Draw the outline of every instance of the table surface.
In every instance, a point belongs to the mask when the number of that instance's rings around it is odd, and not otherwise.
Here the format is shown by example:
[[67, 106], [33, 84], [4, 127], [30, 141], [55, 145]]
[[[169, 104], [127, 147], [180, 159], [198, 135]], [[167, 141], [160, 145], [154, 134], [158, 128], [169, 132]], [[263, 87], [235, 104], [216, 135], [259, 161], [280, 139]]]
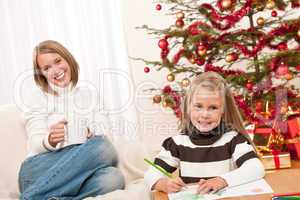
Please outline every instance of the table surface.
[[[276, 170], [268, 170], [266, 173], [265, 179], [272, 188], [275, 194], [276, 193], [300, 192], [300, 182], [299, 184], [300, 176], [300, 161], [292, 161], [292, 168]], [[270, 200], [272, 195], [273, 194], [266, 194], [262, 195], [244, 196], [228, 198], [222, 198], [225, 200]], [[153, 197], [154, 195], [154, 200], [168, 200], [168, 197], [166, 193], [162, 192], [154, 192]]]

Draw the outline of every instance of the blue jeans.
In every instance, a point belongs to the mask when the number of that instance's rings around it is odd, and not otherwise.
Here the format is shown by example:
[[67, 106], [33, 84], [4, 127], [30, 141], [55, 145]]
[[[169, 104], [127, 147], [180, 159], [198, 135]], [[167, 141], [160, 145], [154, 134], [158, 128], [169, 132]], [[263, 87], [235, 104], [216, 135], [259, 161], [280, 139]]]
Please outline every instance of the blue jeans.
[[107, 193], [119, 189], [123, 189], [125, 184], [124, 178], [120, 171], [116, 168], [117, 162], [117, 154], [112, 144], [104, 137], [100, 136], [96, 136], [88, 140], [86, 143], [78, 145], [71, 145], [57, 151], [42, 153], [29, 158], [24, 161], [19, 172], [19, 185], [21, 194], [20, 199], [23, 200], [47, 200], [54, 197], [60, 200], [80, 200], [86, 197], [91, 197]]

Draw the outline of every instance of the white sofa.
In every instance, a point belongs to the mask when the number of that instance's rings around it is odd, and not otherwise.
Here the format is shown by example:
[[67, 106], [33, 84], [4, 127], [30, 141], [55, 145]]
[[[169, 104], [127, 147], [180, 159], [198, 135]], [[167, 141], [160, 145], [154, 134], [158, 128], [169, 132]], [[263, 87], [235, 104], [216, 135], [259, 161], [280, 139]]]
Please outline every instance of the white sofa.
[[[26, 155], [26, 136], [21, 115], [16, 106], [12, 105], [2, 105], [0, 108], [0, 128], [1, 140], [0, 153], [1, 157], [0, 162], [0, 200], [18, 199], [19, 195], [18, 184], [18, 173], [20, 166]], [[150, 193], [143, 181], [143, 174], [147, 167], [143, 160], [144, 157], [148, 157], [148, 155], [142, 144], [137, 141], [125, 141], [121, 142], [117, 142], [118, 150], [120, 161], [119, 167], [125, 176], [126, 184], [126, 190], [119, 190], [105, 195], [86, 199], [100, 200], [107, 199], [118, 200], [150, 200]]]

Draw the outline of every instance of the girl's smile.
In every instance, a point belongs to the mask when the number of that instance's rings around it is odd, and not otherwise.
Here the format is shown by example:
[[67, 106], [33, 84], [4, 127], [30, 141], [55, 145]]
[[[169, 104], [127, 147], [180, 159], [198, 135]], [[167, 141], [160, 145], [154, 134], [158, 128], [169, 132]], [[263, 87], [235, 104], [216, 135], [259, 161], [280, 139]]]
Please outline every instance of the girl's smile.
[[213, 129], [218, 126], [221, 120], [223, 112], [223, 97], [221, 96], [219, 91], [211, 91], [207, 88], [201, 86], [196, 89], [191, 102], [191, 116], [190, 116], [192, 124], [201, 132], [207, 132]]

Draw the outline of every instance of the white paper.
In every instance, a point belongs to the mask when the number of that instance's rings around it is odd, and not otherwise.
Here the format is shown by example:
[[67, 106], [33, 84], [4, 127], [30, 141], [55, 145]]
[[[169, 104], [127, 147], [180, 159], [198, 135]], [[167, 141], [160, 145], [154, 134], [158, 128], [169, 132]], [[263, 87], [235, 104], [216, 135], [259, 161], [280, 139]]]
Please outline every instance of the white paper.
[[255, 181], [245, 184], [233, 187], [226, 188], [214, 194], [198, 195], [196, 195], [197, 185], [192, 185], [187, 187], [189, 188], [176, 193], [172, 193], [168, 194], [169, 200], [212, 200], [224, 198], [229, 197], [239, 196], [252, 195], [264, 194], [269, 193], [273, 193], [273, 191], [269, 184], [263, 179], [262, 179]]

